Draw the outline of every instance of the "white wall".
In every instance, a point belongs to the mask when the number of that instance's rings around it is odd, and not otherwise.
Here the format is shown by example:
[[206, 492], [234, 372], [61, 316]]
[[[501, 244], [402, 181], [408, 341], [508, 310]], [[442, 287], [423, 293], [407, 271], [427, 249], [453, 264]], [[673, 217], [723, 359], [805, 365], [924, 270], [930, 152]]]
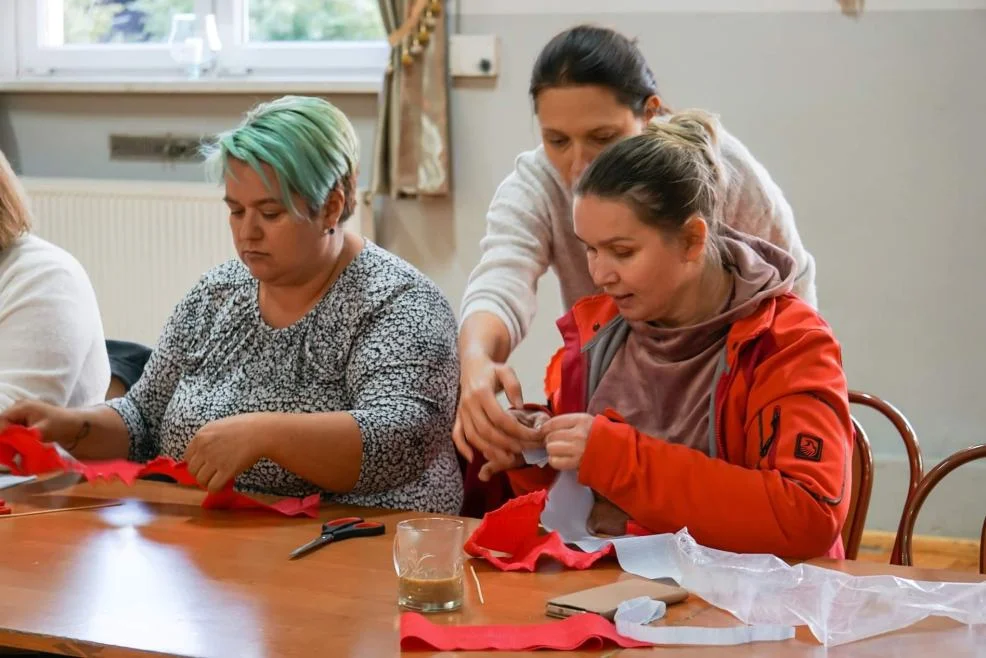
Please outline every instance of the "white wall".
[[[851, 386], [888, 398], [905, 410], [922, 439], [929, 467], [958, 448], [986, 441], [986, 407], [980, 382], [986, 369], [986, 351], [981, 345], [986, 329], [986, 262], [978, 256], [986, 237], [986, 186], [982, 185], [986, 136], [979, 124], [986, 111], [986, 11], [908, 12], [869, 12], [858, 22], [833, 13], [637, 13], [617, 15], [490, 15], [462, 17], [462, 31], [502, 35], [502, 74], [495, 88], [461, 86], [453, 95], [455, 219], [410, 217], [389, 232], [401, 234], [391, 245], [412, 259], [427, 234], [441, 236], [442, 248], [455, 248], [455, 257], [428, 263], [449, 294], [458, 298], [477, 255], [487, 201], [519, 150], [536, 145], [537, 133], [525, 95], [530, 67], [540, 46], [556, 32], [580, 20], [602, 22], [637, 36], [672, 107], [702, 106], [719, 112], [725, 125], [746, 143], [779, 182], [795, 208], [802, 238], [817, 259], [820, 307], [842, 341]], [[986, 508], [981, 481], [986, 469], [972, 465], [954, 474], [928, 502], [918, 531], [977, 537]], [[865, 410], [858, 413], [875, 444], [877, 470], [869, 527], [895, 530], [907, 479], [902, 447], [891, 429]], [[552, 323], [560, 310], [556, 283], [548, 276], [540, 290], [541, 311], [533, 331], [512, 358], [529, 395], [540, 389], [543, 364], [559, 343]]]
[[[851, 386], [887, 397], [905, 410], [921, 436], [929, 465], [960, 447], [986, 441], [986, 407], [979, 384], [986, 369], [986, 309], [981, 288], [986, 268], [978, 253], [986, 236], [986, 188], [982, 184], [986, 136], [979, 124], [986, 113], [986, 11], [979, 0], [934, 3], [911, 0], [870, 0], [862, 20], [854, 21], [828, 9], [828, 0], [810, 0], [798, 13], [787, 0], [738, 3], [751, 11], [721, 12], [728, 0], [695, 0], [699, 12], [681, 12], [682, 1], [612, 0], [605, 5], [622, 14], [581, 14], [600, 3], [462, 0], [463, 13], [456, 22], [463, 33], [497, 33], [502, 39], [501, 76], [495, 84], [459, 84], [452, 95], [454, 202], [420, 206], [381, 227], [380, 241], [433, 276], [457, 304], [483, 234], [485, 206], [518, 152], [538, 142], [525, 93], [530, 67], [540, 46], [553, 34], [578, 21], [604, 22], [638, 37], [658, 77], [666, 101], [675, 107], [701, 106], [719, 112], [726, 126], [752, 149], [779, 182], [794, 206], [804, 242], [817, 259], [821, 308], [843, 342]], [[181, 97], [20, 94], [0, 96], [0, 147], [12, 152], [20, 171], [30, 175], [83, 175], [126, 178], [197, 179], [198, 171], [191, 166], [123, 165], [107, 160], [106, 135], [112, 130], [187, 130], [207, 132], [230, 125], [255, 99], [242, 96]], [[977, 536], [983, 513], [982, 469], [969, 468], [930, 500], [918, 531]], [[899, 514], [904, 472], [899, 443], [867, 413], [859, 414], [874, 440], [879, 463], [869, 526], [892, 530]], [[560, 310], [556, 283], [548, 277], [540, 287], [541, 311], [534, 330], [513, 358], [530, 398], [539, 392], [543, 365], [558, 343], [552, 322]], [[372, 98], [333, 97], [354, 118], [369, 153], [374, 119]], [[927, 6], [976, 10], [914, 11]], [[555, 13], [531, 13], [531, 8], [551, 6]], [[83, 148], [70, 156], [65, 149], [70, 144]]]

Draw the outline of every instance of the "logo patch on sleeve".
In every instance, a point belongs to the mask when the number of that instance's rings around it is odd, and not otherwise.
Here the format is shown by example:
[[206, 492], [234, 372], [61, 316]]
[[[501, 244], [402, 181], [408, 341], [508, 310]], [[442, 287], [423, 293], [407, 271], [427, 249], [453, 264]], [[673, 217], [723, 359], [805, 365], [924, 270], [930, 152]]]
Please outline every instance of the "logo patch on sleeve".
[[799, 459], [820, 462], [822, 458], [823, 442], [821, 438], [812, 435], [801, 433], [797, 437], [794, 456]]

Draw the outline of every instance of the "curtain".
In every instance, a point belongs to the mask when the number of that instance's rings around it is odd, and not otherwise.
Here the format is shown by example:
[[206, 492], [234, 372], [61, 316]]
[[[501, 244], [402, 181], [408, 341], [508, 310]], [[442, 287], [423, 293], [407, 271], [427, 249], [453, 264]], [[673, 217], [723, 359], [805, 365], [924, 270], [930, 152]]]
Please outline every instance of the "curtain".
[[450, 190], [449, 163], [448, 91], [449, 86], [447, 17], [441, 0], [379, 0], [384, 27], [390, 36], [391, 55], [379, 104], [371, 189], [373, 195], [388, 195], [392, 197], [447, 196]]

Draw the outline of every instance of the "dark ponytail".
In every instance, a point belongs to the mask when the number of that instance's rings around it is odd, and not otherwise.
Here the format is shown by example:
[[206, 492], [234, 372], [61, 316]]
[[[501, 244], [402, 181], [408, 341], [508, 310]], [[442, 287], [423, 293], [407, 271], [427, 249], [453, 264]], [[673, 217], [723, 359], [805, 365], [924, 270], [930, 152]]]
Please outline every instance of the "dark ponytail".
[[539, 92], [550, 88], [589, 85], [601, 86], [612, 90], [620, 103], [631, 109], [638, 116], [643, 115], [647, 99], [658, 94], [658, 87], [654, 76], [636, 42], [611, 29], [588, 25], [579, 25], [556, 35], [541, 51], [534, 65], [529, 91], [536, 109]]

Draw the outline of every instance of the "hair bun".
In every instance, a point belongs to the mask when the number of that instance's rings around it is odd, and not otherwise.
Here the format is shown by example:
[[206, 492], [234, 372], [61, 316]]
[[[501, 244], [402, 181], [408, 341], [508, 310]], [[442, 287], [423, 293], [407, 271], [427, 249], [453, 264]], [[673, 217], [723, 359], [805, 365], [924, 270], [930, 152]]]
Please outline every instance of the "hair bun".
[[667, 122], [681, 128], [677, 134], [698, 146], [705, 147], [709, 146], [714, 147], [718, 146], [720, 125], [716, 116], [702, 110], [687, 110], [674, 114]]

